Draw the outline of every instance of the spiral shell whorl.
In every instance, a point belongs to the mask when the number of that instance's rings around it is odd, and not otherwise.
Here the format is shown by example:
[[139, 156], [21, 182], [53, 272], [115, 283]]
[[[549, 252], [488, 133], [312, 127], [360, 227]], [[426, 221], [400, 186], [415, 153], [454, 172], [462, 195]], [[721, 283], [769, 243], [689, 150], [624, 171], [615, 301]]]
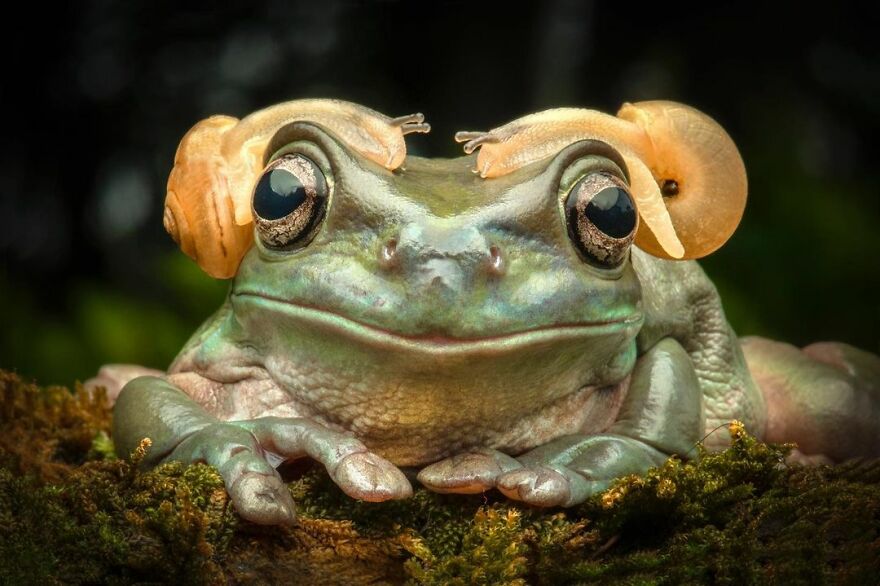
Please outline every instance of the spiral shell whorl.
[[165, 228], [184, 253], [194, 259], [204, 271], [215, 278], [228, 278], [234, 275], [242, 257], [251, 244], [252, 232], [250, 226], [239, 226], [235, 221], [233, 207], [229, 205], [228, 188], [225, 177], [227, 163], [219, 153], [224, 134], [238, 122], [234, 117], [214, 116], [197, 124], [183, 138], [175, 156], [175, 164], [169, 177], [163, 221]]
[[644, 161], [658, 185], [673, 181], [676, 193], [662, 197], [676, 233], [684, 248], [682, 256], [672, 255], [666, 246], [662, 246], [650, 231], [640, 231], [635, 243], [641, 248], [658, 257], [692, 259], [703, 257], [715, 251], [731, 237], [742, 218], [747, 198], [747, 183], [745, 167], [736, 145], [720, 125], [707, 115], [686, 105], [665, 101], [648, 101], [631, 104], [624, 104], [618, 113], [618, 117], [632, 122], [642, 128], [650, 138], [652, 146]]

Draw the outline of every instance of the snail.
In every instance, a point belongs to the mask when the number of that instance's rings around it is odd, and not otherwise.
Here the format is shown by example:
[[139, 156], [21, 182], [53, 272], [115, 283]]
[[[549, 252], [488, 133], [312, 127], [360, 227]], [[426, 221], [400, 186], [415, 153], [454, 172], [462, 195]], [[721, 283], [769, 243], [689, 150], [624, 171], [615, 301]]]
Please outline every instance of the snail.
[[[568, 108], [553, 109], [523, 117], [488, 132], [458, 132], [456, 137], [468, 154], [479, 148], [476, 169], [483, 178], [497, 177], [556, 153], [568, 144], [585, 139], [601, 140], [616, 148], [622, 155], [628, 168], [633, 194], [641, 221], [635, 240], [637, 246], [655, 256], [671, 259], [697, 259], [714, 252], [730, 238], [741, 220], [746, 203], [747, 183], [744, 164], [733, 141], [720, 125], [708, 116], [689, 106], [669, 101], [647, 101], [623, 105], [615, 117], [595, 110]], [[711, 206], [712, 214], [705, 214], [707, 206]]]
[[253, 218], [251, 203], [253, 188], [265, 165], [270, 142], [284, 126], [299, 121], [306, 121], [320, 125], [341, 137], [350, 147], [366, 158], [390, 170], [400, 167], [406, 156], [404, 135], [415, 132], [426, 133], [431, 129], [420, 113], [391, 118], [363, 106], [339, 100], [319, 99], [290, 101], [260, 110], [240, 120], [230, 116], [216, 115], [197, 123], [183, 138], [176, 152], [174, 165], [168, 180], [163, 225], [183, 251], [197, 262], [204, 271], [215, 278], [229, 278], [235, 275], [240, 261], [253, 242]]

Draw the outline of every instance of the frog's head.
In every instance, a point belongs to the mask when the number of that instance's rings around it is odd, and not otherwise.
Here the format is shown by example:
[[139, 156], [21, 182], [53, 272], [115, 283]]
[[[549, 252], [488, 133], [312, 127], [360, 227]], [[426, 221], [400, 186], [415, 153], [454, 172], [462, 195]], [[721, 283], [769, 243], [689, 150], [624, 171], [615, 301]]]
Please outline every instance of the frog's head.
[[666, 102], [627, 103], [616, 118], [590, 110], [556, 109], [525, 117], [487, 133], [458, 133], [468, 154], [481, 147], [479, 155], [453, 160], [405, 159], [405, 134], [430, 130], [419, 114], [392, 119], [361, 106], [333, 100], [302, 100], [259, 111], [242, 121], [217, 115], [197, 125], [182, 142], [169, 183], [165, 222], [176, 241], [210, 273], [223, 278], [237, 274], [235, 289], [334, 312], [363, 324], [405, 335], [468, 338], [492, 336], [565, 324], [601, 324], [638, 319], [639, 288], [627, 259], [632, 242], [661, 257], [694, 258], [715, 250], [732, 233], [741, 215], [745, 197], [745, 175], [736, 148], [719, 126], [692, 108]]
[[[677, 106], [691, 118], [683, 125], [663, 119], [656, 104], [635, 105], [635, 123], [589, 111], [557, 110], [519, 120], [486, 134], [462, 133], [467, 152], [481, 146], [481, 153], [450, 160], [404, 157], [404, 133], [427, 130], [420, 115], [393, 119], [347, 104], [344, 116], [330, 116], [310, 101], [301, 105], [311, 115], [261, 114], [262, 120], [209, 119], [184, 139], [170, 183], [165, 225], [209, 273], [235, 277], [231, 293], [238, 318], [251, 330], [264, 330], [268, 345], [295, 347], [296, 353], [313, 352], [340, 372], [353, 363], [383, 365], [385, 379], [402, 378], [409, 385], [425, 374], [457, 381], [442, 392], [472, 386], [499, 390], [499, 401], [522, 401], [506, 409], [532, 409], [588, 385], [613, 384], [627, 375], [635, 358], [634, 338], [642, 322], [640, 285], [628, 257], [633, 242], [664, 257], [697, 256], [720, 245], [717, 226], [711, 243], [703, 236], [709, 215], [702, 209], [699, 238], [692, 237], [694, 219], [680, 213], [722, 166], [680, 176], [671, 158], [654, 156], [666, 135], [649, 131], [661, 124], [676, 130], [707, 118]], [[671, 195], [673, 183], [683, 207], [665, 201], [650, 168], [657, 168]], [[542, 384], [541, 401], [520, 400]], [[614, 133], [597, 129], [596, 120], [607, 125], [611, 117]]]

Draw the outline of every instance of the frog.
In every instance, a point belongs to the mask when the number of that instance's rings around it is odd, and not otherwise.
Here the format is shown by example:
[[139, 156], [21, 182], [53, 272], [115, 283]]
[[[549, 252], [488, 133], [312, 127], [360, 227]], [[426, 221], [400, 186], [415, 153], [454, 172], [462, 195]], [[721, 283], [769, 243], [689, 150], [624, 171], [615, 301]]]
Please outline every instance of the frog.
[[880, 455], [880, 357], [843, 343], [823, 342], [800, 348], [760, 337], [738, 337], [726, 318], [718, 291], [696, 260], [716, 250], [732, 235], [743, 214], [747, 190], [744, 164], [732, 139], [711, 117], [682, 104], [658, 100], [624, 105], [616, 116], [586, 109], [560, 108], [529, 115], [487, 132], [459, 132], [465, 155], [449, 159], [406, 156], [406, 137], [431, 130], [421, 113], [393, 118], [348, 101], [309, 98], [271, 106], [241, 119], [215, 115], [192, 127], [180, 144], [168, 183], [164, 225], [175, 240], [210, 276], [231, 280], [224, 303], [187, 342], [166, 372], [129, 365], [107, 365], [87, 386], [104, 386], [115, 403], [112, 434], [118, 454], [132, 454], [145, 438], [151, 440], [142, 467], [171, 461], [208, 463], [218, 470], [239, 516], [257, 524], [294, 524], [297, 510], [277, 467], [302, 458], [313, 458], [347, 496], [371, 502], [409, 498], [416, 483], [438, 493], [475, 494], [493, 490], [532, 507], [572, 507], [609, 488], [617, 479], [662, 465], [668, 458], [694, 459], [699, 444], [718, 451], [730, 440], [723, 427], [734, 420], [765, 442], [795, 442], [802, 462], [824, 463]]

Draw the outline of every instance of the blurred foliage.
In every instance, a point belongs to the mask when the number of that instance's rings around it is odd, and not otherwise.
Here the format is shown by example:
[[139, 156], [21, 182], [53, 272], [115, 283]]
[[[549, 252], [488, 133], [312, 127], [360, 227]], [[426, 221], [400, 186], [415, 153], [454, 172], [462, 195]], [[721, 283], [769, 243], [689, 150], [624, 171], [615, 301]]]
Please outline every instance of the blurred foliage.
[[64, 315], [45, 314], [33, 298], [0, 277], [0, 306], [11, 308], [0, 323], [4, 330], [3, 336], [8, 345], [1, 357], [22, 373], [41, 373], [47, 380], [60, 381], [78, 376], [81, 381], [97, 373], [95, 366], [108, 363], [134, 363], [164, 368], [201, 321], [207, 318], [214, 309], [219, 307], [228, 289], [228, 282], [212, 280], [202, 273], [194, 263], [180, 253], [174, 252], [159, 259], [155, 271], [165, 288], [164, 305], [157, 301], [130, 295], [98, 283], [81, 282], [66, 294]]
[[[730, 423], [731, 448], [716, 454], [701, 451], [697, 462], [683, 462], [674, 458], [643, 476], [629, 476], [577, 508], [545, 510], [520, 506], [497, 495], [438, 495], [418, 487], [411, 499], [381, 503], [356, 502], [343, 494], [319, 467], [300, 467], [289, 487], [300, 515], [296, 527], [259, 527], [238, 519], [216, 471], [205, 465], [165, 464], [147, 472], [137, 468], [150, 444], [146, 439], [128, 461], [107, 456], [108, 411], [103, 396], [90, 397], [58, 387], [41, 389], [0, 370], [0, 391], [7, 406], [0, 413], [4, 436], [0, 443], [0, 584], [260, 583], [482, 585], [569, 584], [869, 584], [880, 574], [880, 462], [856, 462], [835, 467], [808, 468], [783, 463], [790, 447], [758, 443], [736, 422]], [[93, 434], [99, 449], [87, 448], [87, 434]], [[15, 445], [39, 447], [29, 455]]]
[[641, 6], [568, 0], [511, 4], [502, 2], [289, 2], [280, 0], [237, 4], [83, 0], [45, 8], [35, 3], [21, 5], [15, 27], [0, 39], [5, 67], [0, 99], [7, 116], [0, 144], [0, 364], [46, 381], [64, 382], [93, 375], [101, 363], [119, 361], [164, 368], [189, 335], [219, 303], [227, 284], [212, 282], [178, 252], [161, 227], [164, 185], [179, 139], [198, 120], [216, 112], [242, 116], [262, 106], [293, 98], [317, 96], [348, 98], [392, 115], [423, 110], [434, 132], [408, 141], [412, 154], [455, 157], [460, 151], [450, 138], [456, 130], [490, 128], [527, 112], [567, 105], [614, 111], [623, 100], [666, 98], [688, 103], [716, 117], [739, 145], [749, 173], [750, 200], [742, 226], [727, 245], [702, 263], [721, 290], [733, 326], [742, 334], [762, 334], [800, 344], [834, 338], [880, 352], [880, 230], [880, 179], [874, 165], [880, 154], [880, 51], [873, 21], [858, 4], [826, 3], [821, 10], [797, 10], [797, 27], [787, 6], [747, 7], [708, 3], [674, 7], [661, 3]]

